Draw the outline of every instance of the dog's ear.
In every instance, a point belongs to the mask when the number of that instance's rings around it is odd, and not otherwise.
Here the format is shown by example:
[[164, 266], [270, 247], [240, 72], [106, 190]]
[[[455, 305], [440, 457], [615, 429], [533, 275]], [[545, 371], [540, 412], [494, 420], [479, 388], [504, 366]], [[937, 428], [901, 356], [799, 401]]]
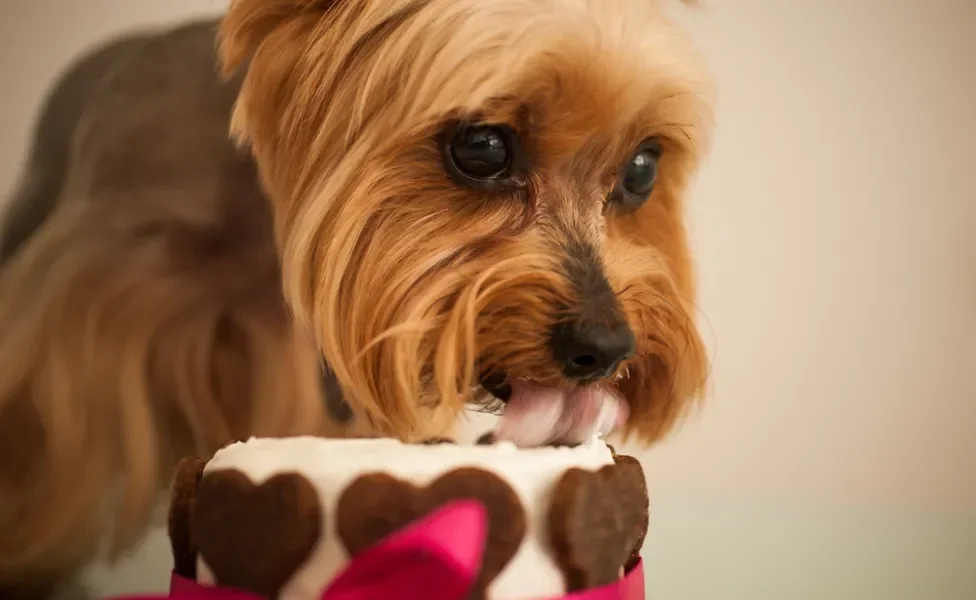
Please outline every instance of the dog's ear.
[[198, 485], [202, 477], [206, 461], [198, 457], [193, 457], [182, 460], [177, 468], [172, 487], [171, 500], [168, 517], [168, 531], [174, 562], [174, 570], [178, 575], [191, 580], [196, 580], [197, 549], [193, 541], [192, 523], [191, 518], [196, 498]]
[[271, 33], [290, 22], [298, 20], [306, 22], [310, 19], [317, 20], [340, 0], [233, 0], [219, 27], [218, 40], [218, 50], [222, 73], [225, 77], [229, 77], [256, 52]]

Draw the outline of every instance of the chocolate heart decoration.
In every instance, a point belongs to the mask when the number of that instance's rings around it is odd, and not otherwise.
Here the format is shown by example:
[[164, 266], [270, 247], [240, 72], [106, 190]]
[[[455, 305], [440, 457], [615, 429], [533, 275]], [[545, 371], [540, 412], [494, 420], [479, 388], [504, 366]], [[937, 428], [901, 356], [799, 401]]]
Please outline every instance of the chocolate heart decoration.
[[191, 517], [196, 501], [197, 488], [207, 461], [197, 457], [190, 457], [183, 460], [178, 464], [171, 488], [171, 498], [168, 516], [168, 532], [174, 563], [174, 571], [181, 576], [190, 579], [196, 579], [196, 568], [197, 550], [193, 542]]
[[336, 514], [338, 534], [350, 555], [354, 556], [398, 530], [454, 500], [471, 499], [479, 501], [485, 506], [489, 521], [488, 534], [481, 570], [472, 590], [471, 598], [483, 598], [488, 586], [512, 559], [523, 541], [526, 529], [526, 516], [518, 497], [509, 485], [492, 473], [474, 467], [464, 467], [446, 473], [425, 487], [419, 487], [385, 474], [377, 473], [360, 476], [345, 489], [338, 500]]
[[205, 474], [199, 484], [192, 519], [194, 539], [201, 556], [213, 573], [218, 584], [273, 598], [308, 558], [320, 537], [323, 515], [315, 489], [307, 479], [295, 472], [275, 475], [259, 485], [253, 484], [247, 476], [239, 471], [228, 469]]
[[595, 472], [572, 468], [564, 474], [554, 487], [549, 517], [549, 540], [557, 561], [566, 576], [567, 591], [574, 592], [618, 581], [621, 568], [630, 569], [639, 559], [639, 552], [645, 538], [649, 521], [647, 488], [642, 469], [638, 461], [628, 456], [617, 455], [614, 463]]
[[626, 573], [635, 567], [640, 560], [640, 555], [649, 527], [649, 494], [643, 469], [638, 460], [631, 456], [614, 454], [615, 466], [611, 468], [611, 481], [610, 485], [616, 495], [618, 502], [622, 505], [623, 513], [630, 515], [638, 515], [637, 537], [631, 547], [630, 555], [624, 566]]

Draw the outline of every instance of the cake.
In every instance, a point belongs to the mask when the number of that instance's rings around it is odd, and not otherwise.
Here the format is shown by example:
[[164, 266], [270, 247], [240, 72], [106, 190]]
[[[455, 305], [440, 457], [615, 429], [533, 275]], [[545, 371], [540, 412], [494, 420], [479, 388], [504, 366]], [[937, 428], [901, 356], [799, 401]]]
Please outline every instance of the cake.
[[391, 439], [334, 440], [302, 437], [282, 439], [253, 439], [223, 447], [210, 460], [188, 459], [181, 465], [174, 484], [169, 526], [176, 575], [205, 585], [234, 588], [281, 600], [318, 600], [328, 585], [355, 557], [379, 541], [454, 500], [476, 500], [485, 510], [487, 530], [480, 570], [474, 582], [470, 597], [494, 600], [543, 600], [614, 583], [639, 562], [639, 552], [648, 526], [648, 497], [643, 472], [635, 458], [618, 455], [598, 437], [578, 446], [522, 449], [506, 442], [459, 445], [443, 439], [424, 444], [407, 444]]

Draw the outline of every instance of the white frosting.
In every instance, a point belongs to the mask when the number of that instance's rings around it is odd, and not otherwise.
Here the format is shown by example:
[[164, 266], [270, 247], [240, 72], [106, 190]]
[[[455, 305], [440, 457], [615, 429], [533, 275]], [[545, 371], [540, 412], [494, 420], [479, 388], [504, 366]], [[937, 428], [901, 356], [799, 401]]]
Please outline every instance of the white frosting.
[[[390, 439], [331, 440], [309, 437], [282, 439], [253, 439], [233, 444], [217, 452], [205, 468], [205, 472], [223, 469], [235, 469], [247, 475], [255, 485], [278, 473], [297, 472], [305, 476], [317, 490], [325, 519], [322, 525], [323, 534], [310, 557], [281, 591], [280, 600], [317, 600], [326, 586], [349, 560], [336, 532], [335, 507], [341, 493], [351, 481], [364, 474], [382, 472], [422, 487], [446, 472], [465, 466], [478, 467], [496, 474], [512, 487], [526, 511], [527, 527], [526, 537], [514, 558], [490, 586], [487, 597], [494, 600], [511, 600], [560, 596], [566, 592], [563, 576], [550, 555], [546, 541], [546, 523], [552, 487], [563, 473], [570, 468], [596, 470], [613, 462], [612, 454], [604, 442], [596, 438], [578, 447], [551, 447], [520, 449], [508, 442], [477, 446], [448, 444], [430, 445], [406, 444]], [[201, 559], [198, 575], [202, 582], [213, 583], [210, 572]]]

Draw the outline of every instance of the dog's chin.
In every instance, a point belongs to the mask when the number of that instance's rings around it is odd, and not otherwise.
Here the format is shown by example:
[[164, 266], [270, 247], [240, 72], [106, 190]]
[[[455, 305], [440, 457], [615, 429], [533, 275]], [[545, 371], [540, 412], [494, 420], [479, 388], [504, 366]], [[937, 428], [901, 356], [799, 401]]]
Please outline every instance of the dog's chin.
[[624, 425], [629, 413], [627, 403], [611, 380], [607, 379], [570, 387], [560, 387], [543, 384], [528, 377], [512, 378], [499, 374], [491, 374], [480, 379], [482, 405], [501, 414], [501, 419], [494, 439], [510, 441], [520, 446], [563, 445], [574, 445], [585, 442], [597, 435], [606, 435]]

